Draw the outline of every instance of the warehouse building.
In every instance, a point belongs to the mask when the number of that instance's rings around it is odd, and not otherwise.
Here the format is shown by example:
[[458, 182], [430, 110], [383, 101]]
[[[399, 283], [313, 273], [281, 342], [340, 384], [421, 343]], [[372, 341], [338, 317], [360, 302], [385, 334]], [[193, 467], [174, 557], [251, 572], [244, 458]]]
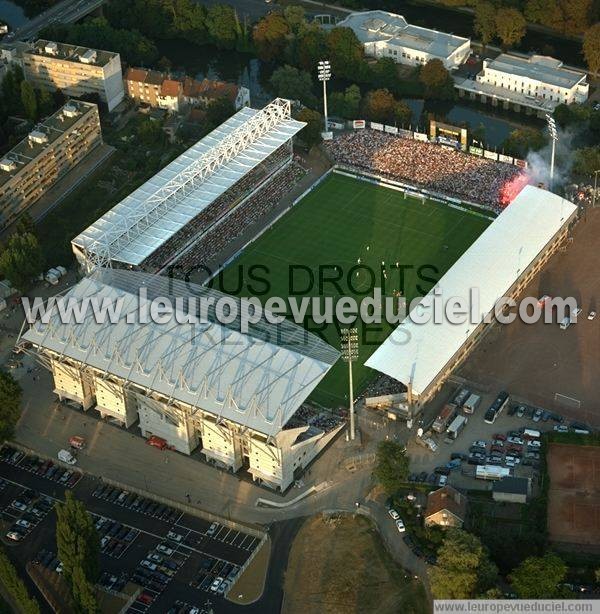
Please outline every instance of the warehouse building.
[[110, 112], [125, 98], [120, 56], [116, 53], [39, 39], [28, 49], [22, 52], [22, 64], [25, 78], [36, 88], [52, 91], [61, 90], [66, 96], [80, 97], [86, 94], [97, 94], [102, 102], [106, 103]]
[[504, 53], [493, 59], [484, 59], [482, 71], [473, 79], [467, 79], [457, 82], [457, 87], [461, 95], [469, 94], [471, 98], [518, 111], [523, 110], [532, 111], [542, 116], [546, 113], [552, 113], [559, 104], [583, 103], [588, 99], [589, 87], [585, 73], [564, 67], [561, 61], [547, 56], [533, 55], [527, 58]]
[[102, 142], [101, 129], [97, 105], [72, 99], [54, 114], [37, 125], [27, 137], [6, 153], [0, 161], [0, 229], [4, 229], [16, 220], [51, 187]]
[[[404, 384], [409, 391], [412, 403], [418, 408], [437, 392], [451, 373], [466, 357], [486, 331], [493, 319], [494, 308], [497, 300], [502, 297], [516, 298], [539, 272], [553, 254], [566, 245], [569, 227], [577, 213], [577, 207], [559, 196], [528, 184], [520, 193], [447, 272], [415, 308], [420, 313], [433, 313], [435, 299], [445, 301], [458, 296], [467, 303], [472, 313], [460, 323], [452, 323], [445, 317], [437, 322], [432, 316], [424, 323], [418, 323], [407, 317], [369, 358], [366, 365], [387, 375]], [[478, 292], [478, 300], [472, 300], [473, 289]]]
[[[181, 453], [189, 454], [199, 446], [206, 460], [232, 471], [246, 470], [257, 482], [281, 490], [287, 489], [302, 471], [345, 425], [342, 419], [306, 405], [305, 400], [337, 361], [339, 352], [293, 323], [271, 324], [264, 318], [240, 333], [240, 319], [223, 326], [216, 317], [214, 303], [225, 295], [204, 287], [136, 271], [98, 269], [75, 286], [59, 301], [84, 300], [91, 297], [121, 305], [118, 318], [101, 322], [89, 308], [80, 323], [64, 321], [54, 306], [47, 324], [38, 321], [18, 340], [32, 345], [39, 359], [53, 373], [55, 394], [80, 404], [85, 411], [93, 408], [128, 427], [138, 421], [143, 437], [160, 436]], [[177, 315], [165, 323], [143, 322], [139, 316], [157, 297], [168, 298]], [[201, 323], [181, 323], [191, 314], [200, 317]], [[237, 302], [239, 314], [248, 308], [244, 300], [228, 298]], [[198, 299], [194, 306], [189, 297]]]
[[337, 27], [347, 27], [353, 30], [359, 40], [363, 44], [366, 55], [378, 58], [388, 57], [399, 63], [414, 66], [420, 66], [433, 59], [440, 59], [448, 70], [456, 69], [469, 57], [471, 49], [469, 39], [409, 24], [403, 16], [380, 10], [362, 12], [355, 12], [336, 24]]
[[494, 501], [525, 504], [530, 494], [530, 479], [521, 477], [507, 477], [494, 482], [492, 486], [492, 497]]

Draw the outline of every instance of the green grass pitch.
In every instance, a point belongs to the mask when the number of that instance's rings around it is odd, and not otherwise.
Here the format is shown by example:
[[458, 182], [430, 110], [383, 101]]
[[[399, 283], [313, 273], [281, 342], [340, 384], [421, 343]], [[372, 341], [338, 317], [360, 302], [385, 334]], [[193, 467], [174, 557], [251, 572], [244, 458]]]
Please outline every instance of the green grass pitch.
[[[408, 301], [427, 292], [491, 222], [488, 218], [436, 202], [404, 197], [401, 192], [337, 174], [332, 174], [243, 252], [223, 273], [219, 286], [223, 291], [244, 296], [259, 295], [263, 303], [270, 296], [288, 297], [292, 289], [306, 296], [340, 296], [339, 288], [326, 280], [319, 288], [319, 278], [343, 276], [339, 283], [342, 293], [362, 299], [373, 285], [382, 287], [384, 296], [391, 296], [400, 289]], [[359, 323], [359, 359], [354, 366], [354, 388], [358, 394], [376, 374], [363, 364], [395, 326], [386, 323], [379, 325]], [[314, 401], [330, 407], [347, 403], [348, 375], [347, 366], [339, 360], [312, 395]], [[339, 334], [335, 325], [316, 325], [310, 319], [308, 327], [334, 346], [339, 348]], [[249, 290], [254, 284], [247, 276], [251, 265], [263, 265], [269, 271], [260, 270], [257, 275], [268, 280], [270, 287], [254, 282], [255, 293]], [[363, 269], [349, 272], [359, 262], [373, 270], [376, 283], [372, 284], [370, 274]], [[294, 288], [290, 288], [290, 267], [310, 267], [315, 282], [310, 287], [309, 273], [299, 268], [292, 268], [292, 279]], [[382, 274], [382, 262], [387, 275]]]

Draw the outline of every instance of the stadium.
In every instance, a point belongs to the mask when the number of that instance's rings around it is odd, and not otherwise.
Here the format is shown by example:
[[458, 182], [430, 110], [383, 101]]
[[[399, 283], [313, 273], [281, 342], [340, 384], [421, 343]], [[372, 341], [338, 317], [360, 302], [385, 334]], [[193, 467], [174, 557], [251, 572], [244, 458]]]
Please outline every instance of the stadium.
[[[434, 286], [458, 294], [475, 285], [482, 289], [481, 322], [499, 296], [516, 294], [558, 248], [564, 247], [577, 207], [557, 196], [530, 185], [521, 165], [431, 142], [421, 133], [401, 134], [395, 128], [372, 124], [369, 130], [346, 131], [325, 145], [331, 166], [313, 182], [293, 149], [293, 139], [305, 125], [293, 119], [289, 101], [277, 99], [261, 110], [244, 108], [177, 158], [72, 241], [73, 252], [86, 276], [65, 296], [122, 298], [130, 310], [139, 309], [141, 287], [152, 297], [222, 296], [219, 290], [245, 298], [257, 293], [248, 272], [251, 266], [261, 266], [265, 279], [259, 296], [363, 296], [378, 285], [386, 296], [429, 299]], [[285, 491], [303, 470], [345, 426], [347, 374], [339, 359], [339, 329], [335, 324], [321, 325], [311, 313], [302, 326], [288, 322], [276, 326], [262, 319], [243, 334], [237, 321], [223, 326], [209, 310], [202, 326], [129, 323], [124, 313], [117, 325], [100, 325], [90, 317], [80, 324], [63, 323], [56, 312], [47, 324], [36, 322], [23, 336], [54, 375], [55, 393], [130, 427], [138, 421], [143, 436], [158, 435], [184, 454], [199, 450], [207, 461], [237, 472], [245, 469], [255, 481]], [[484, 324], [459, 329], [449, 324], [409, 330], [411, 343], [399, 344], [396, 339], [410, 323], [360, 326], [359, 360], [355, 366], [355, 392], [390, 398], [406, 419], [416, 414], [483, 334]], [[220, 273], [208, 286], [189, 283], [189, 272], [205, 268]], [[303, 289], [292, 288], [291, 269], [304, 273]]]

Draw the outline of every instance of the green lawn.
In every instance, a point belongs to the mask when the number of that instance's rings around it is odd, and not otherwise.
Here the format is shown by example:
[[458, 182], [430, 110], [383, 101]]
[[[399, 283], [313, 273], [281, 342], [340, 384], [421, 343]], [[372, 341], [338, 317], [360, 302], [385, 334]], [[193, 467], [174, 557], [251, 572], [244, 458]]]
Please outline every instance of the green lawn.
[[[430, 201], [424, 203], [417, 199], [405, 199], [403, 193], [333, 173], [238, 257], [223, 273], [220, 286], [223, 291], [247, 296], [258, 295], [265, 301], [268, 296], [288, 297], [295, 291], [308, 296], [338, 296], [345, 293], [359, 297], [373, 293], [369, 274], [364, 271], [348, 271], [359, 262], [374, 271], [377, 286], [382, 287], [384, 295], [390, 296], [399, 289], [408, 300], [426, 293], [482, 232], [491, 221], [481, 216]], [[355, 391], [361, 391], [375, 374], [363, 364], [395, 326], [387, 324], [379, 325], [360, 323], [360, 357], [354, 368]], [[313, 400], [331, 407], [344, 403], [347, 396], [347, 367], [340, 360], [312, 395]], [[339, 335], [335, 325], [317, 326], [311, 319], [305, 325], [335, 346], [339, 347]], [[251, 265], [262, 265], [268, 268], [268, 274], [258, 271], [256, 276], [267, 277], [270, 286], [262, 296], [259, 290], [265, 286], [248, 279], [248, 270]], [[326, 281], [319, 288], [319, 277], [328, 278], [336, 275], [335, 265], [343, 275], [338, 288]], [[314, 276], [314, 284], [308, 288], [309, 273], [297, 267], [302, 265], [309, 268]], [[397, 262], [404, 267], [404, 284], [400, 283], [402, 270], [395, 267]], [[381, 262], [386, 266], [387, 280], [381, 273]], [[327, 267], [320, 276], [318, 267]]]

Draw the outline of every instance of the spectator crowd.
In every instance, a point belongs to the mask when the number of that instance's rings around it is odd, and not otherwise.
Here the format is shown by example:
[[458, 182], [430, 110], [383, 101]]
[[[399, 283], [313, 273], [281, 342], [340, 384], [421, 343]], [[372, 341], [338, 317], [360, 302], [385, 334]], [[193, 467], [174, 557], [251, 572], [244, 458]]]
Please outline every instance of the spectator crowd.
[[465, 153], [456, 149], [437, 144], [400, 137], [372, 130], [362, 130], [344, 134], [327, 143], [328, 150], [336, 163], [354, 167], [361, 170], [459, 199], [474, 202], [498, 210], [502, 207], [502, 187], [523, 172], [519, 167]]

